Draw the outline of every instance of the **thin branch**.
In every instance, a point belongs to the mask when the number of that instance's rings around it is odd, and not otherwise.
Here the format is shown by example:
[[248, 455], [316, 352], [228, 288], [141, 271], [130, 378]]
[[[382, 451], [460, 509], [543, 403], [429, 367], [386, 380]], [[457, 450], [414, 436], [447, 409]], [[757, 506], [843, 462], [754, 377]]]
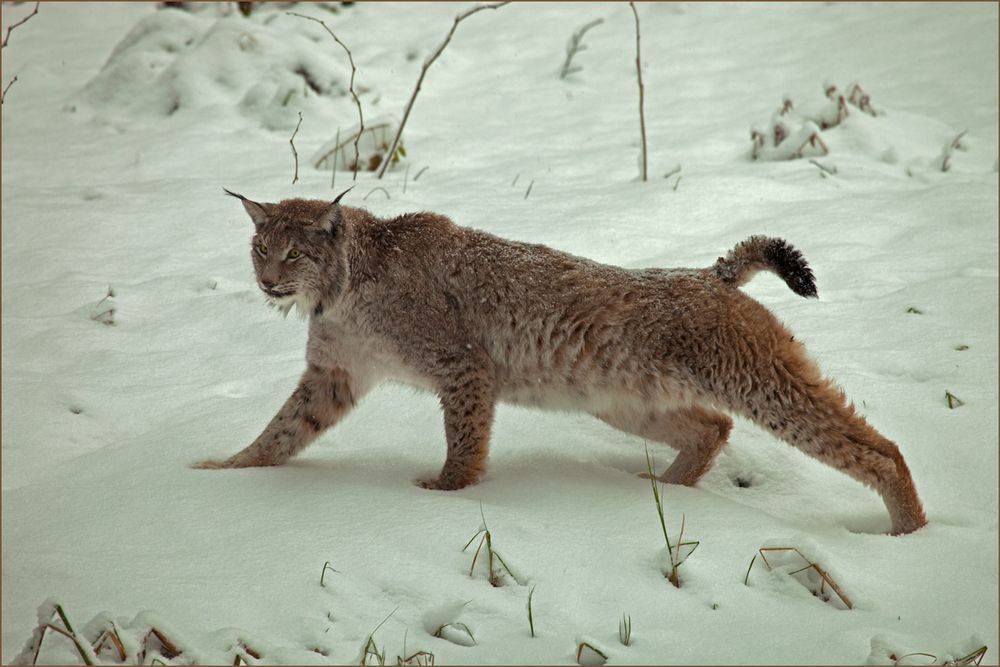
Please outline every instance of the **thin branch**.
[[13, 84], [15, 82], [18, 80], [16, 74], [10, 82], [9, 82], [0, 95], [0, 104], [2, 104], [5, 99], [7, 92]]
[[582, 69], [579, 67], [571, 67], [571, 63], [574, 56], [579, 52], [587, 48], [582, 42], [582, 38], [587, 31], [596, 26], [603, 23], [603, 19], [597, 19], [582, 26], [571, 36], [566, 48], [566, 58], [562, 67], [560, 75], [560, 79], [565, 79], [565, 77]]
[[381, 179], [388, 168], [397, 149], [401, 135], [427, 71], [431, 65], [441, 54], [450, 41], [458, 25], [461, 21], [475, 13], [485, 9], [496, 9], [510, 3], [510, 0], [495, 3], [478, 5], [457, 15], [454, 19], [452, 26], [443, 42], [436, 49], [424, 62], [413, 92], [405, 108], [402, 120], [379, 171], [377, 178]]
[[1, 45], [0, 48], [6, 47], [11, 33], [14, 29], [25, 23], [35, 15], [38, 11], [40, 2], [36, 1], [35, 7], [31, 13], [21, 20], [9, 26]]
[[642, 147], [642, 180], [647, 182], [647, 148], [644, 115], [644, 87], [641, 72], [640, 39], [640, 24], [638, 14], [634, 2], [630, 1], [629, 4], [634, 16], [636, 33], [636, 60], [637, 76], [639, 92], [639, 109]]
[[414, 180], [415, 183], [419, 178], [425, 171], [429, 169], [429, 166], [424, 167], [418, 171], [413, 180]]
[[837, 170], [835, 166], [831, 167], [828, 167], [820, 163], [814, 159], [810, 159], [809, 162], [821, 170], [821, 173], [832, 175], [837, 175]]
[[298, 155], [294, 143], [294, 139], [298, 131], [302, 121], [302, 114], [299, 110], [298, 115], [299, 119], [295, 129], [290, 139], [290, 143], [295, 162], [295, 169], [292, 184], [294, 185], [298, 179]]
[[533, 179], [529, 184], [524, 196], [524, 199], [527, 199], [529, 196], [534, 183]]
[[338, 44], [343, 48], [347, 55], [352, 69], [349, 85], [349, 91], [353, 98], [358, 110], [359, 120], [359, 130], [354, 140], [355, 156], [353, 179], [356, 181], [359, 164], [359, 149], [358, 144], [360, 137], [364, 130], [364, 121], [362, 109], [360, 101], [354, 89], [354, 84], [356, 68], [351, 51], [333, 32], [323, 21], [316, 18], [293, 12], [286, 12], [286, 14], [313, 21], [319, 23]]

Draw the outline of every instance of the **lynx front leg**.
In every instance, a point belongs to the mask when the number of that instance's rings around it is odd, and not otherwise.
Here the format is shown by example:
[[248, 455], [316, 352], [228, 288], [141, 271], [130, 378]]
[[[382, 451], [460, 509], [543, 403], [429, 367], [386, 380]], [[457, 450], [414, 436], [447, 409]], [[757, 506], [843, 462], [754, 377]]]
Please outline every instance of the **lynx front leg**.
[[493, 382], [485, 370], [471, 370], [449, 380], [439, 392], [444, 413], [447, 444], [447, 459], [438, 478], [418, 481], [419, 486], [429, 489], [456, 490], [477, 482], [484, 470], [496, 397]]
[[358, 394], [350, 376], [341, 369], [325, 369], [310, 363], [297, 388], [260, 435], [246, 448], [223, 461], [203, 461], [195, 464], [191, 467], [205, 469], [236, 468], [280, 465], [306, 447], [324, 430], [339, 421], [354, 405]]

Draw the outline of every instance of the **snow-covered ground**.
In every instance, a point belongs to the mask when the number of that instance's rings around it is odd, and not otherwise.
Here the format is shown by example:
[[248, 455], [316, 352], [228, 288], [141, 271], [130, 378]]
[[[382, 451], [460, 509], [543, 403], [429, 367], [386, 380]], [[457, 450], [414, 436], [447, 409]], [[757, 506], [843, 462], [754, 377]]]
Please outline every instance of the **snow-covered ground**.
[[[334, 12], [319, 6], [264, 4], [248, 20], [221, 4], [188, 14], [147, 4], [44, 3], [3, 48], [2, 85], [17, 75], [2, 108], [2, 541], [2, 662], [14, 661], [37, 624], [36, 609], [54, 597], [81, 633], [113, 618], [132, 660], [151, 625], [184, 650], [177, 662], [359, 662], [369, 634], [389, 662], [426, 650], [439, 663], [574, 663], [582, 641], [606, 653], [610, 663], [843, 663], [958, 657], [986, 645], [986, 663], [998, 657], [998, 357], [997, 4], [639, 4], [651, 180], [640, 183], [634, 20], [627, 4], [514, 4], [470, 16], [429, 71], [404, 133], [406, 160], [380, 181], [364, 172], [345, 201], [385, 216], [426, 208], [466, 225], [625, 266], [703, 266], [752, 233], [784, 237], [802, 250], [816, 272], [820, 299], [801, 300], [769, 273], [743, 288], [784, 320], [878, 430], [901, 445], [931, 522], [916, 534], [890, 538], [885, 508], [875, 493], [741, 421], [719, 461], [697, 488], [663, 487], [664, 514], [671, 536], [700, 541], [673, 587], [661, 573], [664, 545], [649, 483], [633, 475], [645, 468], [644, 443], [585, 416], [499, 408], [486, 479], [459, 492], [422, 491], [412, 480], [435, 473], [445, 457], [443, 425], [435, 396], [386, 385], [293, 462], [272, 470], [192, 471], [191, 461], [229, 455], [250, 443], [289, 394], [303, 369], [306, 323], [264, 307], [248, 258], [249, 221], [223, 186], [266, 202], [292, 196], [331, 198], [351, 183], [351, 173], [314, 169], [310, 157], [357, 122], [346, 55], [317, 24], [284, 14], [291, 9], [322, 18], [352, 50], [366, 118], [400, 118], [423, 62], [443, 38], [463, 4], [357, 4]], [[878, 116], [848, 105], [849, 117], [820, 134], [830, 154], [778, 161], [751, 161], [750, 127], [769, 128], [787, 95], [800, 125], [826, 103], [825, 82], [864, 87]], [[795, 555], [770, 573], [755, 553], [764, 546], [796, 547], [829, 573], [855, 608], [809, 594]], [[483, 553], [468, 575], [483, 511], [496, 549], [516, 576], [491, 587]], [[597, 18], [573, 63], [583, 69], [562, 81], [558, 76], [571, 32]], [[39, 662], [80, 661], [69, 640], [50, 632]], [[33, 4], [3, 4], [3, 29], [30, 13]], [[301, 110], [298, 183], [289, 140]], [[622, 614], [631, 618], [630, 646], [618, 640]], [[673, 452], [650, 445], [661, 470]], [[943, 173], [941, 155], [965, 132]]]

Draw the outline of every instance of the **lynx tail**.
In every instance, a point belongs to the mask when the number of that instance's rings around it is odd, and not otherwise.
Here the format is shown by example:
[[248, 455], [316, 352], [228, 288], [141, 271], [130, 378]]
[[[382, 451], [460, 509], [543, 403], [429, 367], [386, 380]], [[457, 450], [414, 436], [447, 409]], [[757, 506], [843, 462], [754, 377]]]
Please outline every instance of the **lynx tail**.
[[738, 244], [724, 257], [719, 258], [713, 268], [716, 274], [722, 281], [737, 286], [745, 284], [760, 270], [768, 270], [781, 277], [792, 291], [803, 297], [817, 297], [814, 275], [801, 253], [782, 239], [762, 236], [753, 236]]

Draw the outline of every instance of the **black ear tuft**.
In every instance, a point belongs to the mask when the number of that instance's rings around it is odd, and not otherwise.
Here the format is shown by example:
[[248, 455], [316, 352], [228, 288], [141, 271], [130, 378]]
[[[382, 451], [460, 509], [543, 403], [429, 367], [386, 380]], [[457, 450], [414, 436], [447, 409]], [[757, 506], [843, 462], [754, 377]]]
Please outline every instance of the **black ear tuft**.
[[259, 227], [268, 219], [268, 210], [269, 204], [262, 204], [249, 199], [237, 193], [235, 193], [223, 187], [224, 192], [228, 195], [232, 196], [241, 200], [246, 211], [251, 218], [255, 226]]
[[356, 186], [354, 186], [353, 185], [344, 191], [333, 200], [333, 203], [336, 204], [351, 190]]

